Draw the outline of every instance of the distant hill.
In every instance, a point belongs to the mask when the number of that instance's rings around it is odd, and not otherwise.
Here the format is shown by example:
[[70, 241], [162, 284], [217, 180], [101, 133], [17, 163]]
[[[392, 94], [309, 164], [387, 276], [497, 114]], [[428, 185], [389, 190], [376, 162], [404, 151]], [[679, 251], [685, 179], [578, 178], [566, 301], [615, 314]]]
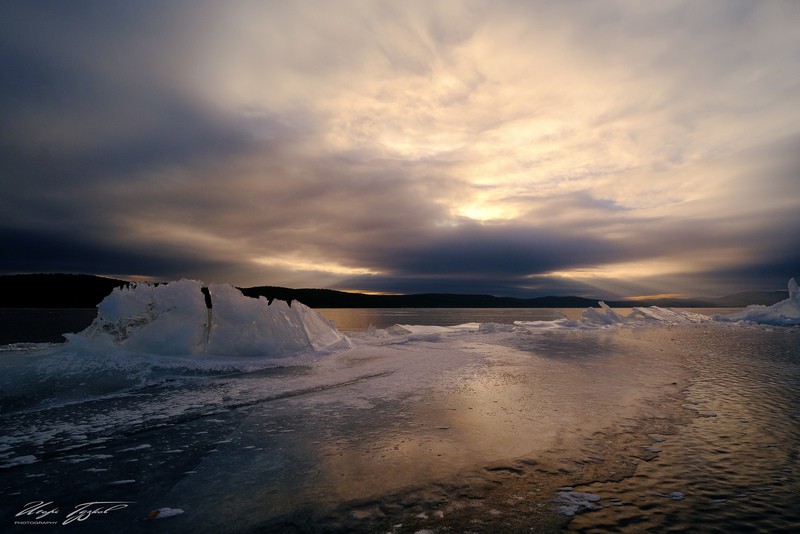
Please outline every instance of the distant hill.
[[588, 307], [597, 305], [597, 301], [578, 297], [545, 297], [529, 299], [484, 295], [431, 293], [425, 294], [397, 295], [372, 295], [323, 289], [293, 289], [271, 286], [261, 286], [241, 289], [244, 294], [251, 297], [263, 296], [269, 299], [296, 300], [314, 308], [519, 308]]
[[[252, 297], [264, 296], [269, 299], [296, 300], [314, 308], [584, 308], [597, 306], [597, 299], [568, 296], [553, 296], [526, 299], [485, 295], [435, 293], [404, 295], [373, 295], [324, 289], [295, 289], [273, 286], [240, 288], [245, 295]], [[0, 276], [0, 308], [94, 308], [116, 287], [127, 285], [127, 281], [90, 275], [70, 274], [21, 274]], [[770, 305], [789, 297], [787, 291], [770, 291], [766, 292], [744, 292], [722, 297], [687, 299], [659, 299], [643, 301], [607, 301], [611, 307], [651, 306], [672, 307], [740, 307], [752, 304]]]
[[711, 299], [717, 306], [730, 307], [738, 307], [752, 304], [756, 304], [769, 306], [788, 298], [788, 290], [780, 291], [753, 291], [736, 293], [728, 296]]

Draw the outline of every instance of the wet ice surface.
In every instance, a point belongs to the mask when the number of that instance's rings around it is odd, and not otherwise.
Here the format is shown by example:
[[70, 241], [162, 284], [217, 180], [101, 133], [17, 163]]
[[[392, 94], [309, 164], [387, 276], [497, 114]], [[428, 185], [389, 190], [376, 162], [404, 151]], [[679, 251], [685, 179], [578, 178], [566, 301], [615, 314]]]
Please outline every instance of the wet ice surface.
[[[0, 440], [0, 486], [7, 497], [1, 511], [6, 519], [34, 500], [51, 501], [66, 509], [88, 501], [127, 501], [127, 509], [88, 519], [119, 531], [140, 531], [147, 513], [164, 507], [185, 512], [145, 526], [150, 530], [216, 532], [307, 527], [369, 531], [378, 526], [472, 524], [475, 528], [549, 514], [552, 491], [566, 475], [585, 473], [588, 467], [583, 439], [644, 417], [665, 417], [661, 404], [678, 393], [683, 374], [675, 360], [644, 338], [612, 332], [532, 333], [522, 328], [480, 333], [477, 328], [441, 329], [428, 327], [396, 334], [354, 337], [352, 349], [308, 359], [299, 365], [230, 374], [180, 375], [157, 384], [63, 404], [37, 404], [3, 416], [4, 435]], [[552, 483], [529, 484], [534, 479], [551, 477]]]
[[755, 328], [741, 329], [716, 329], [683, 330], [671, 341], [682, 353], [691, 376], [683, 409], [691, 417], [675, 436], [658, 436], [658, 454], [652, 461], [640, 465], [633, 477], [617, 482], [598, 483], [582, 486], [580, 490], [601, 495], [598, 510], [578, 517], [570, 524], [570, 530], [585, 532], [634, 531], [757, 532], [792, 532], [800, 528], [800, 508], [796, 505], [800, 491], [800, 330]]

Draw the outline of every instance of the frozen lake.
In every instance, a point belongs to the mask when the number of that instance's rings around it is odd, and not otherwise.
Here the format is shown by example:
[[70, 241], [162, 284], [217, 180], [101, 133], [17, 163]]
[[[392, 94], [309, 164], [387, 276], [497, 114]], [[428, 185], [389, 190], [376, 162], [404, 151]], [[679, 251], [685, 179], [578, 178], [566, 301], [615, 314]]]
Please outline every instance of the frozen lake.
[[[2, 399], [0, 450], [0, 517], [3, 532], [115, 531], [120, 532], [370, 532], [647, 531], [790, 531], [800, 523], [795, 499], [800, 492], [800, 329], [718, 322], [699, 316], [644, 309], [637, 320], [620, 322], [614, 312], [596, 312], [594, 319], [512, 322], [479, 321], [459, 326], [398, 326], [350, 331], [345, 345], [326, 332], [322, 322], [305, 331], [310, 341], [329, 347], [275, 358], [207, 354], [161, 355], [77, 338], [64, 345], [19, 345], [0, 348]], [[206, 335], [205, 345], [240, 351], [241, 347]], [[306, 316], [306, 310], [277, 308], [283, 320]], [[146, 338], [137, 345], [159, 348]], [[220, 329], [228, 319], [220, 309]]]

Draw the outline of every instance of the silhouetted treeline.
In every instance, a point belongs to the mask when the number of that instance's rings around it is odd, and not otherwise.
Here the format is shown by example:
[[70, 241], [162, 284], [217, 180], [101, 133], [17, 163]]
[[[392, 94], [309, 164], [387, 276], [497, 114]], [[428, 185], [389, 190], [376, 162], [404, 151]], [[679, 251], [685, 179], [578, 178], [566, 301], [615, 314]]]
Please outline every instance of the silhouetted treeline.
[[563, 308], [596, 306], [597, 301], [578, 297], [547, 297], [528, 299], [483, 295], [430, 293], [426, 294], [398, 295], [374, 295], [346, 292], [324, 289], [293, 289], [271, 286], [261, 286], [241, 289], [244, 294], [251, 297], [263, 296], [269, 299], [296, 300], [312, 308], [528, 308], [532, 307], [547, 308], [561, 307]]

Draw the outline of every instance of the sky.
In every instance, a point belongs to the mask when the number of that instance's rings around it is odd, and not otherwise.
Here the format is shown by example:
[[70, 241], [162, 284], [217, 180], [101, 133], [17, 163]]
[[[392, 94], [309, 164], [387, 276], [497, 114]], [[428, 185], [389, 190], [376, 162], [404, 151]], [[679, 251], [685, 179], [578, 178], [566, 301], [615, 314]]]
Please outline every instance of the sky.
[[0, 4], [0, 273], [55, 272], [87, 273], [134, 280], [200, 279], [209, 283], [327, 288], [378, 293], [454, 292], [526, 297], [567, 294], [596, 297], [719, 296], [743, 290], [783, 289], [800, 270], [800, 1], [736, 0], [459, 1], [69, 1], [43, 0]]

